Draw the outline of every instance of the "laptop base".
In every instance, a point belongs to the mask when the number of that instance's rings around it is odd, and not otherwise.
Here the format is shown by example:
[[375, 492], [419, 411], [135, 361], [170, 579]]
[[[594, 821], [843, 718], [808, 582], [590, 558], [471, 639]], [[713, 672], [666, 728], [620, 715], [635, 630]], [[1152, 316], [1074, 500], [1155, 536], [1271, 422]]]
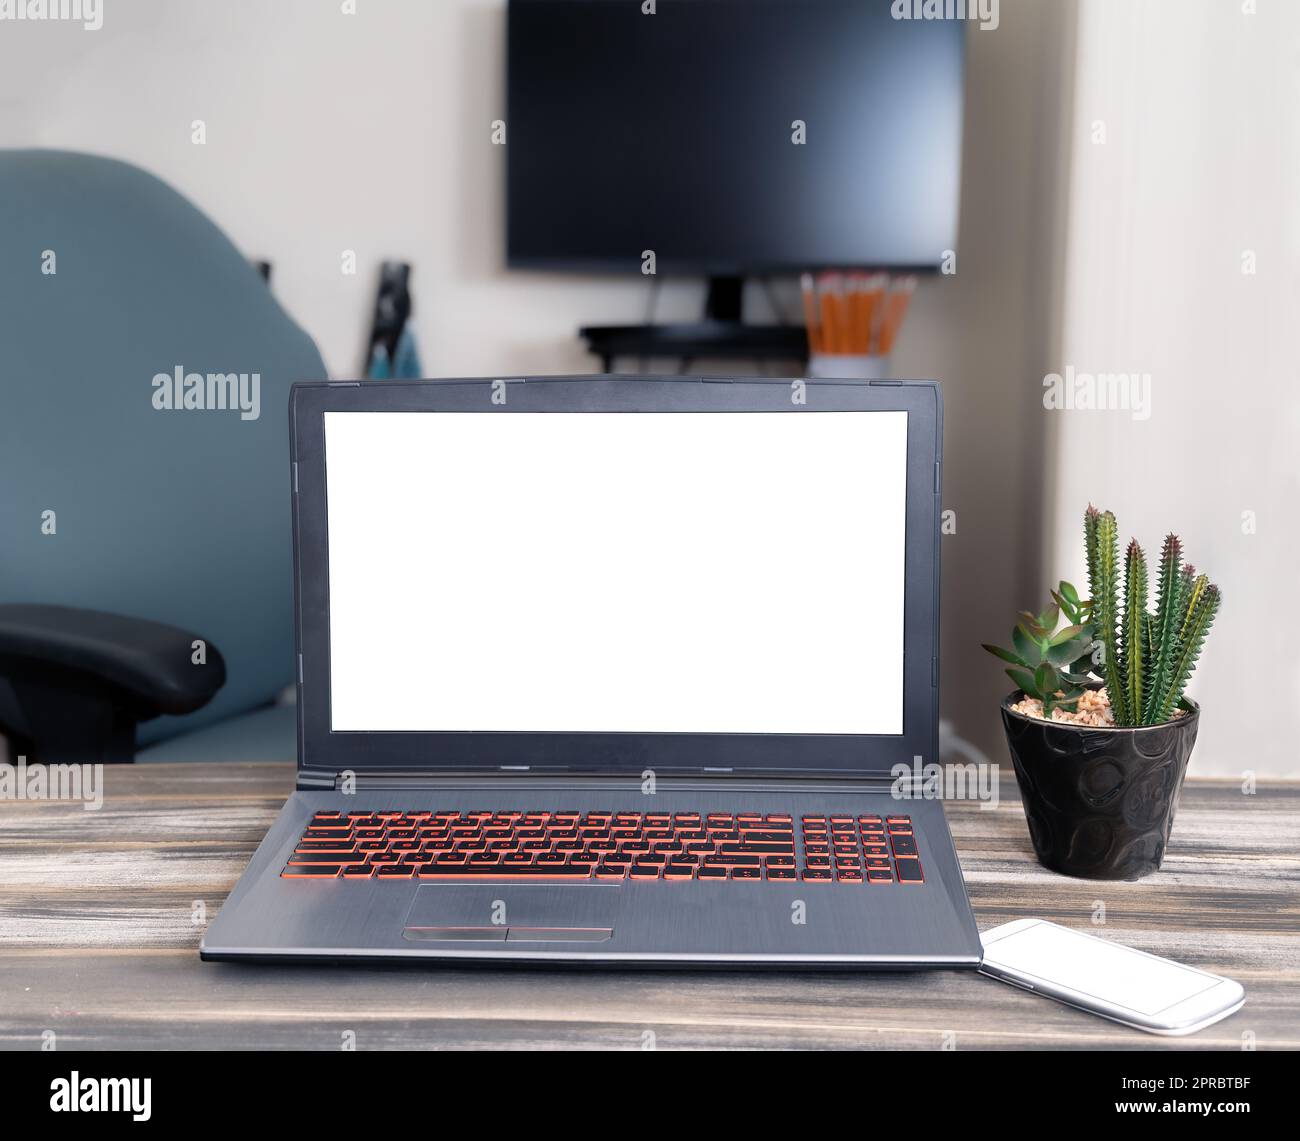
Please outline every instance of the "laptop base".
[[[590, 787], [536, 789], [519, 780], [490, 787], [356, 793], [295, 792], [201, 944], [204, 960], [475, 963], [567, 966], [899, 969], [978, 966], [981, 947], [940, 803], [894, 799], [887, 793], [837, 784], [834, 790], [720, 783], [660, 789], [653, 798]], [[311, 825], [329, 814], [357, 814], [363, 821], [384, 813], [470, 814], [488, 812], [587, 817], [636, 811], [657, 817], [698, 814], [702, 820], [745, 812], [843, 820], [905, 815], [911, 821], [923, 882], [751, 879], [586, 878], [576, 882], [520, 881], [503, 872], [487, 880], [408, 874], [347, 879], [340, 875], [297, 877], [283, 875]]]

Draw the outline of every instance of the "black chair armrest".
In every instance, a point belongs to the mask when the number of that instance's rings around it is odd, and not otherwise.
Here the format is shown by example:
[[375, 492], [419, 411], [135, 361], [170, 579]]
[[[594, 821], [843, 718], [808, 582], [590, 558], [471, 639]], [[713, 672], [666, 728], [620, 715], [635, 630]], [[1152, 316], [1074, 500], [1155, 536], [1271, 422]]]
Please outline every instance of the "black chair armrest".
[[136, 723], [159, 715], [189, 713], [205, 705], [226, 681], [225, 662], [216, 647], [205, 641], [200, 661], [195, 662], [198, 635], [162, 623], [94, 610], [48, 605], [0, 605], [0, 676], [8, 680], [16, 699], [16, 709], [1, 715], [8, 735], [31, 747], [38, 760], [79, 762], [132, 759]]

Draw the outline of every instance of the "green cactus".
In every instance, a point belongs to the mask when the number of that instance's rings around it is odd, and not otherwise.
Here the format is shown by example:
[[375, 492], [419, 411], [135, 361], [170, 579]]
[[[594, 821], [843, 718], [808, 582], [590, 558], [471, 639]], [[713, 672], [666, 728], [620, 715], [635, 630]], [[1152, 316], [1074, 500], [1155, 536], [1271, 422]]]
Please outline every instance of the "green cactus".
[[1168, 685], [1158, 696], [1151, 721], [1142, 723], [1158, 723], [1168, 719], [1177, 705], [1194, 669], [1210, 627], [1217, 613], [1221, 598], [1219, 589], [1204, 574], [1195, 579], [1185, 615], [1178, 637]]
[[1181, 541], [1171, 533], [1166, 536], [1162, 547], [1157, 592], [1157, 610], [1152, 622], [1153, 629], [1149, 657], [1150, 681], [1142, 708], [1143, 720], [1148, 724], [1155, 717], [1161, 696], [1168, 688], [1175, 643], [1179, 630], [1184, 586], [1181, 573], [1182, 552]]
[[[1158, 724], [1170, 719], [1179, 704], [1222, 600], [1219, 589], [1182, 560], [1182, 542], [1172, 533], [1165, 538], [1161, 553], [1154, 615], [1148, 611], [1149, 582], [1146, 555], [1134, 539], [1125, 550], [1123, 597], [1121, 606], [1119, 577], [1118, 530], [1114, 514], [1088, 506], [1084, 522], [1086, 559], [1092, 598], [1082, 601], [1072, 585], [1063, 581], [1052, 595], [1053, 603], [1038, 616], [1023, 611], [1012, 637], [1014, 651], [985, 644], [984, 648], [1009, 664], [1006, 672], [1027, 696], [1041, 699], [1046, 717], [1056, 708], [1073, 708], [1086, 688], [1102, 680], [1107, 688], [1116, 726], [1130, 727]], [[1068, 625], [1056, 630], [1062, 614]]]
[[1118, 633], [1120, 618], [1119, 610], [1118, 531], [1115, 516], [1110, 512], [1100, 512], [1090, 505], [1085, 515], [1085, 539], [1097, 638], [1103, 646], [1103, 673], [1116, 724], [1128, 724]]
[[1124, 707], [1136, 716], [1144, 707], [1144, 686], [1147, 668], [1143, 642], [1144, 630], [1147, 624], [1148, 572], [1144, 553], [1134, 538], [1126, 549], [1125, 601], [1119, 643], [1119, 665], [1124, 687]]

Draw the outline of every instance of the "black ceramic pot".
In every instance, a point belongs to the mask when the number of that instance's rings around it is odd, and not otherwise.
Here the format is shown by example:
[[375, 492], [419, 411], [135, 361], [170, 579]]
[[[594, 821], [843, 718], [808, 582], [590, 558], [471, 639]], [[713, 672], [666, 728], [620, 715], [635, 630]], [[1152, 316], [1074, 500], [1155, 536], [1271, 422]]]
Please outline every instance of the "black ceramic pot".
[[1005, 698], [1001, 706], [1002, 718], [1032, 841], [1039, 861], [1048, 868], [1067, 875], [1086, 878], [1135, 880], [1159, 870], [1166, 848], [1185, 771], [1197, 735], [1200, 707], [1188, 698], [1181, 702], [1187, 714], [1163, 725], [1131, 728], [1094, 728], [1030, 718], [1009, 708], [1023, 697], [1018, 691]]

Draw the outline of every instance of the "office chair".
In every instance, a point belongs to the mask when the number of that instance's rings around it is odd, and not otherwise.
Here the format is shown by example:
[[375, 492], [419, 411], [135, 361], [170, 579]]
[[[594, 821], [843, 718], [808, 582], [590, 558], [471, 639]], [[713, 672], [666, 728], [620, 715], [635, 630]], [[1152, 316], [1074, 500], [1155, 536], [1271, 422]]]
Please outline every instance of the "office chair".
[[0, 726], [11, 760], [81, 763], [130, 760], [231, 759], [289, 760], [295, 756], [295, 709], [275, 700], [294, 679], [287, 401], [292, 381], [325, 378], [325, 368], [311, 340], [281, 308], [258, 273], [214, 224], [176, 191], [132, 165], [95, 156], [36, 150], [0, 150], [0, 510]]

